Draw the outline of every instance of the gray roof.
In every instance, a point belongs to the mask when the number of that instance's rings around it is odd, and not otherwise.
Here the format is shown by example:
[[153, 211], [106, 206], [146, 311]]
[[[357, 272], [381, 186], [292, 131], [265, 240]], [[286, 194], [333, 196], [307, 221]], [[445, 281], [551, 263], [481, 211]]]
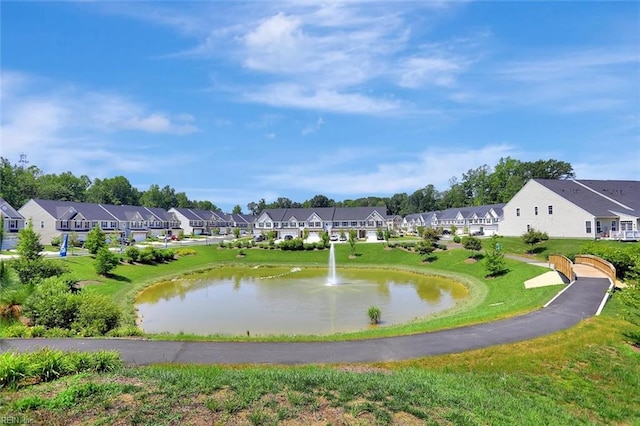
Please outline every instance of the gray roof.
[[77, 214], [79, 214], [87, 220], [92, 221], [113, 220], [117, 220], [117, 218], [106, 210], [99, 204], [74, 202], [70, 201], [59, 201], [51, 200], [35, 199], [33, 200], [52, 216], [57, 219], [61, 218], [65, 216], [70, 219]]
[[11, 219], [25, 219], [21, 214], [14, 209], [11, 205], [7, 203], [4, 199], [0, 198], [0, 212], [4, 216]]
[[604, 217], [611, 216], [617, 212], [640, 216], [640, 181], [600, 180], [559, 180], [535, 179], [534, 181], [595, 216]]
[[190, 209], [186, 208], [174, 208], [172, 209], [179, 213], [185, 217], [189, 220], [204, 220], [204, 219], [200, 217]]
[[315, 213], [324, 221], [357, 220], [365, 220], [376, 210], [383, 218], [387, 218], [387, 211], [386, 207], [344, 207], [340, 208], [330, 207], [324, 207], [320, 208], [296, 208], [274, 209], [266, 209], [262, 212], [266, 214], [275, 222], [286, 221], [294, 217], [300, 221], [305, 221]]
[[344, 220], [365, 220], [375, 212], [377, 212], [383, 218], [387, 217], [387, 207], [343, 207], [341, 208], [336, 208], [332, 219], [337, 221]]

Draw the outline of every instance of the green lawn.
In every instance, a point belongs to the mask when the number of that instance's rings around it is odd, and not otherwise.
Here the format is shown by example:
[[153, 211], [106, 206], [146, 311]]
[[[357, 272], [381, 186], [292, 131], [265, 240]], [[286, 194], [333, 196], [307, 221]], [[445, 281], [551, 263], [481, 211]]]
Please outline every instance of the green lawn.
[[[336, 257], [337, 267], [380, 267], [404, 269], [416, 272], [451, 277], [466, 284], [470, 290], [470, 296], [455, 308], [428, 318], [407, 324], [354, 333], [326, 336], [273, 336], [260, 338], [267, 340], [319, 340], [334, 340], [388, 336], [394, 334], [406, 334], [442, 328], [447, 328], [494, 319], [538, 309], [560, 290], [557, 286], [526, 290], [523, 286], [524, 281], [546, 271], [542, 268], [507, 259], [508, 274], [492, 279], [484, 279], [485, 272], [480, 262], [468, 263], [469, 252], [460, 249], [436, 252], [437, 260], [424, 264], [418, 255], [401, 249], [385, 249], [383, 244], [361, 244], [356, 245], [357, 256], [351, 256], [348, 244], [336, 244]], [[180, 276], [186, 273], [200, 271], [225, 265], [286, 265], [324, 267], [328, 264], [328, 251], [286, 251], [263, 249], [244, 249], [245, 257], [238, 257], [239, 249], [220, 249], [216, 246], [190, 246], [196, 255], [185, 256], [174, 262], [150, 266], [121, 264], [110, 278], [98, 276], [93, 270], [93, 260], [89, 257], [72, 257], [61, 261], [66, 263], [78, 279], [87, 282], [86, 291], [99, 293], [111, 297], [122, 306], [124, 313], [123, 325], [133, 325], [135, 317], [133, 307], [135, 295], [143, 288], [158, 281]], [[182, 335], [176, 336], [161, 335], [160, 338], [199, 339], [206, 337]], [[230, 339], [224, 336], [209, 336], [210, 339]]]
[[636, 425], [640, 419], [640, 352], [625, 343], [625, 334], [632, 330], [629, 324], [617, 318], [621, 309], [614, 297], [603, 316], [589, 319], [570, 329], [526, 342], [500, 346], [459, 354], [412, 360], [406, 362], [350, 365], [320, 365], [296, 367], [264, 366], [238, 366], [234, 367], [166, 365], [124, 368], [111, 373], [85, 373], [45, 383], [0, 391], [0, 415], [41, 424], [134, 424], [157, 425], [188, 424], [238, 424], [267, 425], [288, 424], [419, 425], [424, 424], [517, 425]]
[[[640, 424], [640, 350], [627, 342], [638, 329], [620, 318], [623, 308], [614, 292], [602, 315], [585, 320], [570, 329], [528, 341], [449, 355], [386, 363], [348, 365], [278, 366], [199, 366], [161, 365], [145, 367], [126, 367], [110, 373], [82, 373], [46, 383], [25, 383], [16, 390], [0, 389], [0, 418], [37, 424], [240, 424], [263, 425], [290, 424], [416, 425], [429, 424], [500, 425], [631, 425]], [[356, 259], [350, 259], [348, 245], [337, 246], [337, 266], [391, 265], [398, 268], [456, 276], [477, 291], [466, 311], [424, 322], [417, 328], [430, 329], [482, 321], [536, 308], [559, 289], [523, 290], [522, 281], [541, 272], [537, 267], [508, 260], [509, 274], [486, 281], [480, 263], [467, 263], [465, 250], [437, 252], [438, 260], [424, 265], [416, 254], [397, 249], [387, 250], [380, 244], [358, 244]], [[182, 257], [176, 262], [154, 266], [121, 265], [110, 280], [96, 276], [89, 257], [73, 257], [65, 260], [79, 279], [102, 282], [85, 288], [110, 296], [127, 306], [127, 300], [146, 285], [167, 277], [226, 264], [247, 264], [326, 265], [328, 252], [280, 252], [276, 250], [245, 249], [246, 257], [237, 259], [238, 250], [202, 246], [193, 248], [197, 255]], [[565, 246], [565, 255], [576, 251], [575, 244]], [[556, 252], [563, 244], [548, 243]], [[503, 240], [504, 248], [519, 242]]]

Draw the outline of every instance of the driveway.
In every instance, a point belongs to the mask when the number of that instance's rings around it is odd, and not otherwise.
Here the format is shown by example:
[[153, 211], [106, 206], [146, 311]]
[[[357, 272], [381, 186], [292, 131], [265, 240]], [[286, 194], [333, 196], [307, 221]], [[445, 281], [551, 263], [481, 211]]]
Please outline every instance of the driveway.
[[542, 336], [574, 326], [580, 321], [595, 315], [606, 294], [610, 284], [608, 279], [600, 278], [581, 277], [545, 307], [527, 314], [488, 323], [414, 335], [376, 339], [338, 342], [265, 343], [257, 342], [184, 342], [119, 339], [7, 339], [2, 342], [2, 350], [30, 351], [42, 347], [47, 347], [65, 350], [94, 351], [107, 349], [119, 351], [125, 363], [132, 365], [145, 365], [161, 363], [208, 364], [294, 364], [349, 363], [403, 360], [427, 356], [461, 352], [501, 344], [517, 342]]

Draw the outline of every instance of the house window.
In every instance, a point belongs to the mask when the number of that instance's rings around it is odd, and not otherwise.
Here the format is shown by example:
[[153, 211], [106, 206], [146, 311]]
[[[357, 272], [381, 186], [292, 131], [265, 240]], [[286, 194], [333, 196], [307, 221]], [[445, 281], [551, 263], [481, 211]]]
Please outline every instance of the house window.
[[551, 215], [553, 214], [553, 207], [554, 206], [550, 205], [548, 207], [548, 214]]
[[333, 223], [333, 227], [339, 227], [339, 223], [338, 221], [334, 221]]
[[538, 213], [538, 208], [536, 205], [534, 208], [534, 213], [537, 217]]
[[616, 231], [616, 221], [611, 221], [611, 231]]
[[44, 228], [45, 224], [45, 223], [44, 221], [40, 221], [40, 228]]
[[602, 232], [601, 227], [601, 223], [600, 221], [596, 221], [596, 231], [597, 233], [601, 233]]
[[516, 216], [519, 217], [520, 215], [520, 208], [516, 208]]
[[342, 223], [342, 227], [348, 227], [348, 221], [343, 221]]
[[531, 229], [530, 225], [528, 223], [527, 225], [527, 231], [528, 233]]
[[585, 224], [585, 230], [587, 234], [591, 234], [591, 229], [592, 231], [591, 225], [591, 221], [586, 221]]
[[357, 225], [357, 221], [351, 221], [351, 227], [356, 227]]

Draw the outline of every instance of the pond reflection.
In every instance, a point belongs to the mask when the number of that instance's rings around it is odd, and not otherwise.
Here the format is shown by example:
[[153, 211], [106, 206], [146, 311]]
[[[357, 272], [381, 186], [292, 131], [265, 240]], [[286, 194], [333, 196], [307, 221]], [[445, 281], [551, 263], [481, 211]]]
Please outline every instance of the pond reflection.
[[367, 308], [374, 305], [381, 309], [383, 325], [402, 323], [450, 308], [468, 295], [465, 285], [448, 279], [402, 271], [375, 269], [341, 269], [339, 275], [341, 284], [336, 286], [326, 285], [326, 269], [316, 268], [265, 267], [253, 268], [238, 267], [218, 269], [156, 284], [140, 293], [136, 300], [141, 326], [148, 333], [170, 332], [177, 333], [242, 335], [248, 331], [253, 335], [298, 334], [326, 334], [361, 330], [368, 327]]

